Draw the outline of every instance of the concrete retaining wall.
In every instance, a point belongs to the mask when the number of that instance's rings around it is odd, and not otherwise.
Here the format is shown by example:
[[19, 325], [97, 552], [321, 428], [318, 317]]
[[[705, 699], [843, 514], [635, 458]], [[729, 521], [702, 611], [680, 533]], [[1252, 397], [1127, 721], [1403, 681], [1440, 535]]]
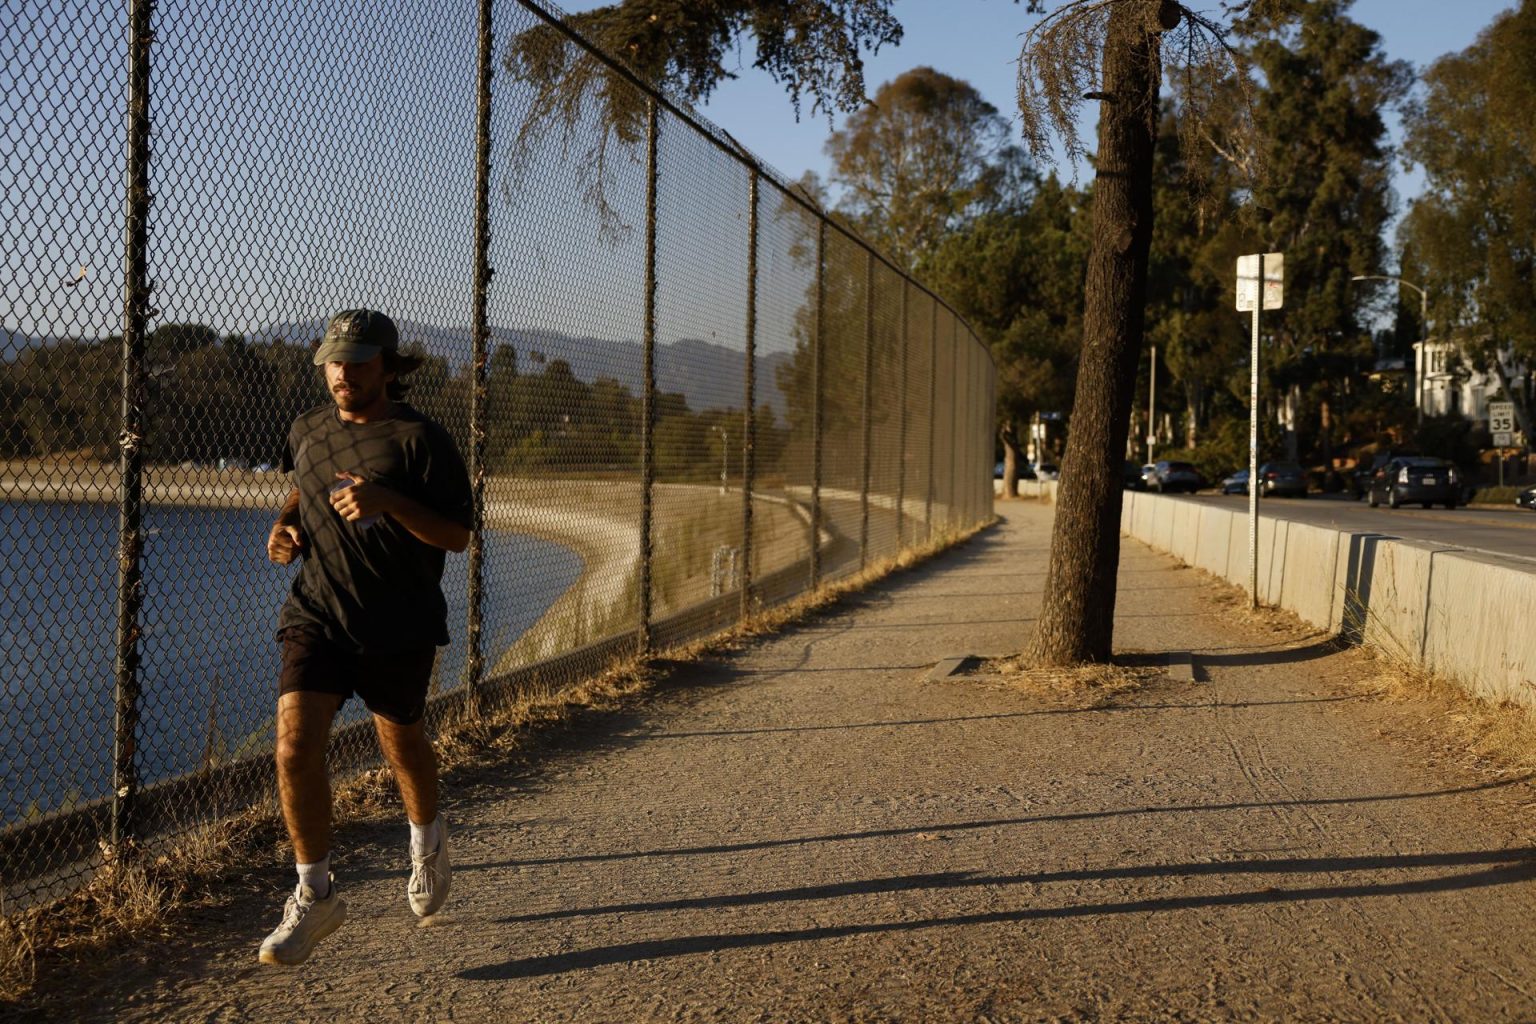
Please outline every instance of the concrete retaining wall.
[[[1312, 624], [1355, 642], [1368, 642], [1411, 664], [1435, 672], [1482, 698], [1536, 707], [1536, 564], [1501, 559], [1440, 544], [1405, 540], [1374, 533], [1340, 531], [1261, 515], [1258, 542], [1258, 586], [1260, 601], [1287, 609]], [[1247, 512], [1146, 493], [1126, 492], [1121, 527], [1127, 535], [1245, 588], [1249, 582]]]

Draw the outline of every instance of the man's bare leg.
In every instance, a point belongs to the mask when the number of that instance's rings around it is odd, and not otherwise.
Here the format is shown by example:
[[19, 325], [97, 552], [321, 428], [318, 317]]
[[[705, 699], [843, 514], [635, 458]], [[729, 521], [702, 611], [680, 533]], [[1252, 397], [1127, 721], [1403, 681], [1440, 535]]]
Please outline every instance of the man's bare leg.
[[346, 905], [329, 879], [329, 857], [331, 837], [331, 791], [324, 760], [332, 721], [342, 699], [336, 695], [310, 692], [290, 692], [278, 698], [276, 763], [282, 812], [294, 847], [300, 883], [286, 903], [282, 922], [262, 943], [258, 958], [268, 964], [294, 965], [305, 962], [317, 942], [334, 932], [346, 919]]
[[283, 694], [278, 701], [276, 759], [279, 794], [283, 815], [295, 853], [295, 860], [301, 864], [317, 863], [328, 856], [331, 845], [331, 790], [325, 767], [325, 754], [333, 718], [341, 703], [341, 697], [331, 694], [301, 691]]
[[406, 727], [376, 715], [374, 720], [381, 747], [396, 776], [397, 784], [411, 824], [411, 877], [406, 889], [409, 903], [416, 916], [428, 917], [438, 912], [446, 899], [451, 885], [451, 868], [445, 824], [438, 815], [438, 773], [435, 752], [427, 739], [423, 720]]
[[409, 725], [401, 725], [379, 715], [374, 715], [374, 724], [381, 748], [394, 773], [402, 800], [410, 821], [419, 826], [429, 825], [436, 820], [438, 813], [438, 768], [434, 750], [426, 736], [424, 719]]

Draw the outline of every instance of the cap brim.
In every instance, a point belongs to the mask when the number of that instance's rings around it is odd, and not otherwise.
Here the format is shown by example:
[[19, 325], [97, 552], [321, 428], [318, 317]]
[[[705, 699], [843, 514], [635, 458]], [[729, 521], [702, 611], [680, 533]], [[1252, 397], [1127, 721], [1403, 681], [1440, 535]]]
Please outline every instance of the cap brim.
[[344, 341], [324, 342], [314, 354], [313, 363], [318, 366], [333, 362], [357, 363], [370, 361], [382, 352], [381, 346]]

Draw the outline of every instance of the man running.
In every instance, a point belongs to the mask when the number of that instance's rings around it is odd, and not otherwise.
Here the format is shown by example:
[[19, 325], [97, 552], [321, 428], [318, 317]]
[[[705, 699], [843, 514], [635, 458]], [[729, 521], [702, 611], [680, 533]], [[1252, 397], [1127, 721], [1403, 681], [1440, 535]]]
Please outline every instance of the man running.
[[276, 765], [281, 806], [297, 862], [298, 884], [286, 904], [282, 921], [260, 946], [261, 962], [292, 965], [304, 962], [317, 942], [341, 926], [347, 912], [331, 874], [331, 793], [324, 759], [333, 716], [354, 692], [371, 711], [380, 746], [393, 770], [411, 828], [408, 903], [418, 917], [437, 913], [449, 891], [450, 869], [446, 827], [438, 811], [437, 763], [422, 720], [437, 647], [447, 644], [446, 604], [440, 585], [446, 551], [464, 551], [472, 523], [472, 495], [464, 464], [449, 433], [403, 401], [408, 386], [402, 381], [422, 360], [398, 352], [398, 331], [387, 315], [371, 310], [346, 310], [332, 317], [314, 357], [332, 400], [299, 416], [289, 431], [283, 465], [295, 485], [268, 536], [267, 556], [280, 566], [303, 560], [278, 620], [282, 658], [276, 726]]

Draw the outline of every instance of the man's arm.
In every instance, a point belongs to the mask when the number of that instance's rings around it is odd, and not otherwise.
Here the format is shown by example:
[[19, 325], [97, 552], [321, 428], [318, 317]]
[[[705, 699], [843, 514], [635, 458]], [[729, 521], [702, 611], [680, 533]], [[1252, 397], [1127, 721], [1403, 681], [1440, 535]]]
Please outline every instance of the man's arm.
[[267, 548], [269, 560], [277, 564], [284, 565], [291, 563], [302, 552], [305, 542], [299, 522], [300, 491], [295, 487], [286, 500], [269, 533]]
[[468, 546], [470, 531], [462, 525], [438, 513], [427, 506], [397, 491], [365, 480], [351, 473], [337, 473], [338, 479], [350, 480], [352, 484], [330, 494], [331, 505], [345, 520], [354, 521], [373, 515], [387, 514], [423, 543], [452, 552], [462, 552]]

